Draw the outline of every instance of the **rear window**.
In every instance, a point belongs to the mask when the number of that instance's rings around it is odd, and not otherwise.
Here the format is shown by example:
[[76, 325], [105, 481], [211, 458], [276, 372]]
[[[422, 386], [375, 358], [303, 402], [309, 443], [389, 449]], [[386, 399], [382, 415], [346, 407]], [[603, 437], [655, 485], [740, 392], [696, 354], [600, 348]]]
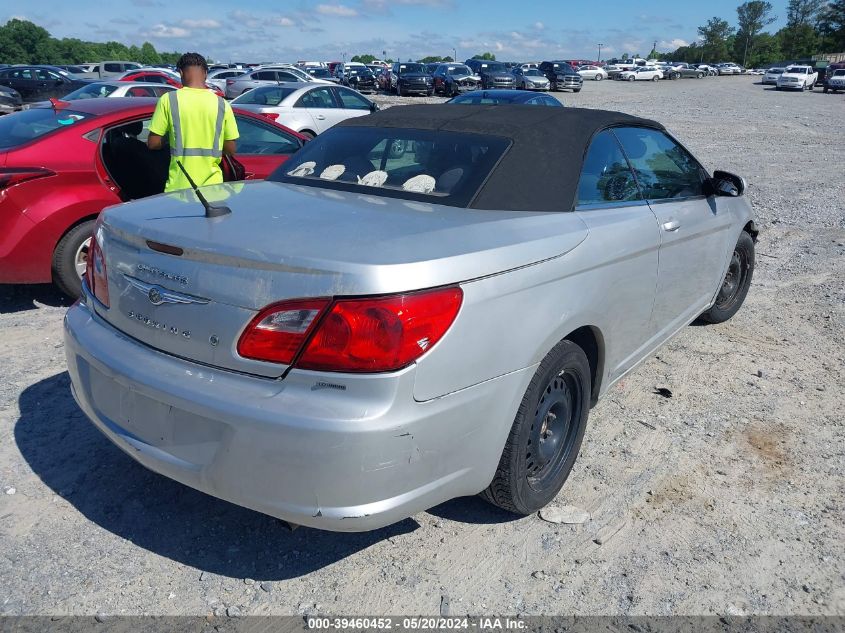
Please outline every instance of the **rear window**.
[[117, 89], [117, 86], [99, 83], [93, 83], [82, 87], [64, 96], [62, 99], [66, 101], [81, 99], [107, 97]]
[[429, 130], [364, 127], [336, 127], [315, 138], [270, 176], [269, 180], [392, 197], [420, 200], [446, 205], [464, 207], [468, 205], [509, 146], [508, 139], [495, 136]]
[[19, 146], [46, 135], [55, 130], [66, 127], [70, 127], [91, 116], [90, 114], [76, 112], [68, 110], [55, 110], [51, 108], [32, 108], [23, 111], [0, 117], [0, 149], [7, 149]]
[[233, 100], [232, 104], [249, 104], [256, 105], [277, 106], [283, 100], [299, 88], [289, 88], [274, 86], [267, 87], [260, 87], [245, 93]]

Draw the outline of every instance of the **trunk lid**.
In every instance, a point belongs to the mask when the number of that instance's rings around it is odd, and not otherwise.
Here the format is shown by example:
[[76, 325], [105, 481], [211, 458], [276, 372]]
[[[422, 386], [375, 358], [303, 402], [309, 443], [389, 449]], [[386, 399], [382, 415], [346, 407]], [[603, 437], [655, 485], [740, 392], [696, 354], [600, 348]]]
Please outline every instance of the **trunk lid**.
[[259, 309], [280, 299], [385, 294], [453, 284], [517, 268], [564, 254], [585, 239], [587, 226], [573, 213], [531, 213], [466, 209], [271, 182], [223, 184], [202, 189], [208, 199], [228, 205], [233, 213], [210, 220], [192, 190], [167, 194], [112, 207], [104, 212], [99, 238], [107, 262], [111, 307], [95, 306], [99, 314], [117, 328], [152, 347], [207, 364], [269, 376], [283, 373], [279, 365], [243, 359], [236, 354], [237, 342], [242, 331]]

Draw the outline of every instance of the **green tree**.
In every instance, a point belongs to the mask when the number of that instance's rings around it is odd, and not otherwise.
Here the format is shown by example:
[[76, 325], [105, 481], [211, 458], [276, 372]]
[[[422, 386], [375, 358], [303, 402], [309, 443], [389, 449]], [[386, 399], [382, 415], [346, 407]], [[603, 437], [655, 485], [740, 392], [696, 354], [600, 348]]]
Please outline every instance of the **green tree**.
[[770, 2], [763, 0], [750, 0], [737, 7], [738, 24], [739, 28], [736, 35], [734, 47], [734, 56], [737, 60], [742, 59], [742, 66], [748, 65], [749, 56], [753, 54], [755, 43], [763, 28], [774, 22], [776, 18], [772, 13], [772, 6]]
[[146, 65], [156, 65], [162, 63], [161, 56], [150, 42], [144, 42], [141, 47], [139, 57], [137, 61]]
[[828, 4], [826, 8], [821, 12], [819, 22], [819, 30], [824, 39], [825, 50], [833, 52], [845, 51], [845, 0], [834, 0]]
[[702, 43], [703, 53], [703, 61], [712, 62], [718, 62], [728, 58], [729, 42], [734, 33], [734, 28], [730, 26], [728, 22], [718, 17], [712, 17], [705, 25], [698, 27], [698, 32], [703, 41]]
[[765, 32], [760, 34], [755, 38], [753, 51], [749, 52], [747, 61], [748, 67], [753, 68], [765, 67], [782, 59], [783, 57], [780, 46], [780, 38], [770, 33]]
[[822, 10], [825, 6], [825, 0], [789, 0], [787, 8], [787, 25], [779, 32], [783, 53], [789, 58], [806, 58], [817, 52], [817, 48], [820, 42], [819, 34], [815, 28], [819, 20]]
[[376, 58], [373, 54], [364, 54], [362, 55], [356, 55], [352, 57], [350, 61], [357, 62], [365, 64], [369, 64], [373, 62]]
[[29, 21], [13, 18], [0, 28], [0, 57], [7, 63], [22, 63], [26, 64], [45, 63], [54, 63], [57, 58], [56, 41], [52, 38], [47, 30]]
[[489, 52], [483, 52], [485, 53], [473, 55], [472, 59], [475, 59], [489, 61], [495, 61], [496, 57], [493, 53]]

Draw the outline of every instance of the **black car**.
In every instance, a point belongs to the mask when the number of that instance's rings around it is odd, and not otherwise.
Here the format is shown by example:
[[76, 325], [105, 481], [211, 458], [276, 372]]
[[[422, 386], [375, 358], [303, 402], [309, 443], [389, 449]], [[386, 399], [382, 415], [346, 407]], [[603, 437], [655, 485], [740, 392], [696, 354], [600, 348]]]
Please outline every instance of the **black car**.
[[464, 64], [456, 63], [446, 63], [438, 65], [432, 76], [434, 84], [434, 89], [435, 93], [449, 96], [453, 96], [464, 92], [476, 90], [481, 87], [481, 81], [479, 76], [474, 73], [470, 67]]
[[305, 72], [316, 79], [330, 81], [334, 83], [340, 83], [337, 77], [333, 76], [327, 68], [321, 68], [308, 68]]
[[22, 104], [22, 99], [20, 94], [15, 90], [6, 86], [0, 85], [0, 114], [7, 114], [20, 109]]
[[426, 71], [429, 75], [433, 75], [433, 74], [439, 66], [441, 64], [438, 62], [431, 62], [425, 64]]
[[583, 83], [583, 79], [570, 64], [564, 61], [556, 60], [558, 61], [544, 61], [540, 64], [539, 69], [549, 80], [551, 90], [554, 91], [569, 89], [576, 93], [582, 89]]
[[16, 66], [0, 69], [0, 85], [11, 87], [19, 92], [24, 102], [43, 100], [51, 98], [59, 98], [93, 81], [93, 80], [74, 78], [66, 71], [53, 66]]
[[481, 87], [484, 89], [515, 89], [515, 79], [510, 70], [505, 64], [498, 62], [474, 59], [466, 60], [466, 65], [470, 67], [481, 79]]
[[376, 92], [376, 79], [373, 73], [367, 67], [351, 67], [340, 71], [338, 75], [341, 84], [349, 87], [361, 92]]
[[392, 67], [390, 80], [392, 89], [400, 96], [408, 94], [423, 94], [429, 96], [433, 95], [433, 78], [427, 73], [424, 64], [408, 62], [409, 63], [394, 63]]
[[525, 90], [514, 90], [500, 89], [498, 90], [479, 90], [457, 95], [445, 103], [450, 104], [491, 105], [511, 104], [534, 105], [557, 107], [563, 107], [564, 104], [557, 99], [548, 95]]

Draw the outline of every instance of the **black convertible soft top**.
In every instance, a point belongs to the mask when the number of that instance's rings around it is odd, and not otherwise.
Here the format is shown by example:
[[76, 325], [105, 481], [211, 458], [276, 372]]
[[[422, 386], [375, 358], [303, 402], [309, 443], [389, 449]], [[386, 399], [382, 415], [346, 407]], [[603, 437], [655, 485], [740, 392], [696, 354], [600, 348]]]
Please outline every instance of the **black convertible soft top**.
[[527, 105], [411, 105], [391, 107], [368, 116], [348, 119], [337, 125], [344, 127], [376, 127], [450, 131], [498, 136], [510, 139], [511, 146], [470, 204], [470, 208], [528, 211], [569, 211], [573, 209], [583, 160], [592, 138], [597, 132], [613, 126], [634, 126], [664, 129], [660, 123], [619, 112], [584, 108], [555, 108]]

